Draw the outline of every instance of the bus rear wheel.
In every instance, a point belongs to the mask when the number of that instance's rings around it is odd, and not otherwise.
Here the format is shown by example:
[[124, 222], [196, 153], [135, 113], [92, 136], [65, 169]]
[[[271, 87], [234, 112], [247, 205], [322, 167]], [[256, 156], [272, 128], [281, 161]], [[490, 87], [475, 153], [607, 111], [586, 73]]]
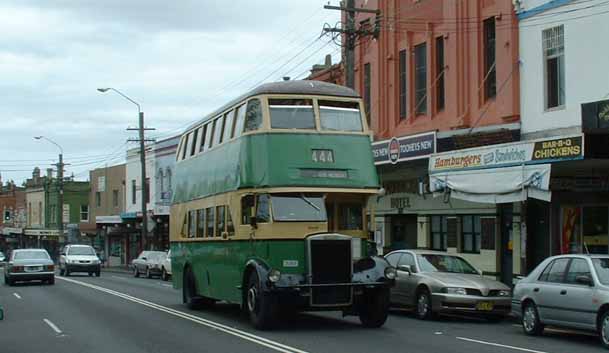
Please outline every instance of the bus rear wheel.
[[250, 320], [254, 327], [262, 330], [271, 328], [275, 322], [277, 314], [277, 304], [271, 293], [265, 293], [262, 288], [258, 275], [256, 271], [252, 271], [249, 275], [245, 295], [245, 307], [249, 315]]
[[380, 289], [366, 291], [364, 294], [361, 306], [359, 312], [359, 317], [360, 321], [364, 327], [375, 328], [381, 327], [385, 323], [388, 316], [390, 300], [389, 297], [389, 290], [385, 287]]

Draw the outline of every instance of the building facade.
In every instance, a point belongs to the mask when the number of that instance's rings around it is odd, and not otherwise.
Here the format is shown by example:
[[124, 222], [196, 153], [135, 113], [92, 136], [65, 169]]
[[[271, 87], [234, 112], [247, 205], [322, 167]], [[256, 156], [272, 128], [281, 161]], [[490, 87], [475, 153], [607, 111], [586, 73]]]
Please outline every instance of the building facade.
[[175, 184], [174, 179], [175, 155], [180, 136], [174, 136], [148, 145], [146, 149], [146, 169], [148, 189], [148, 195], [144, 195], [146, 200], [148, 237], [140, 240], [141, 230], [141, 210], [142, 194], [139, 149], [132, 149], [127, 151], [126, 175], [126, 194], [125, 211], [122, 216], [123, 221], [138, 231], [133, 234], [133, 244], [140, 244], [139, 250], [147, 249], [164, 250], [169, 249], [169, 210]]
[[[513, 267], [514, 251], [512, 239], [515, 225], [519, 223], [520, 206], [512, 203], [499, 204], [459, 198], [447, 193], [430, 193], [430, 160], [435, 154], [503, 143], [513, 143], [520, 140], [519, 48], [518, 25], [516, 14], [510, 1], [459, 0], [395, 1], [356, 1], [355, 6], [380, 11], [381, 25], [378, 37], [366, 36], [358, 38], [355, 50], [355, 87], [364, 100], [368, 122], [374, 132], [373, 153], [384, 191], [370, 206], [374, 211], [374, 239], [380, 253], [402, 248], [423, 248], [459, 254], [469, 260], [486, 274], [510, 282], [519, 271]], [[361, 13], [356, 16], [356, 26], [363, 29], [374, 26], [376, 15]]]
[[125, 266], [133, 256], [129, 251], [131, 247], [129, 241], [132, 230], [122, 220], [121, 215], [125, 210], [125, 183], [126, 168], [125, 164], [95, 169], [90, 172], [91, 193], [89, 198], [90, 210], [89, 224], [91, 228], [96, 229], [94, 245], [105, 261], [105, 266]]
[[16, 186], [14, 182], [8, 181], [5, 185], [0, 177], [0, 210], [1, 214], [0, 225], [0, 250], [6, 254], [9, 250], [19, 247], [22, 240], [23, 230], [26, 224], [25, 192], [23, 188]]
[[521, 0], [516, 2], [519, 20], [521, 70], [522, 74], [521, 89], [522, 137], [527, 140], [551, 139], [561, 141], [578, 140], [560, 149], [562, 154], [577, 147], [581, 148], [580, 159], [550, 163], [551, 171], [550, 185], [551, 197], [550, 202], [528, 202], [528, 226], [535, 229], [528, 238], [533, 241], [525, 255], [526, 267], [530, 269], [546, 256], [569, 252], [606, 254], [609, 250], [609, 149], [609, 84], [606, 75], [598, 74], [606, 71], [609, 49], [589, 39], [592, 32], [596, 38], [606, 38], [609, 34], [609, 14], [600, 10], [605, 4], [602, 0], [582, 1]]
[[[68, 243], [82, 243], [91, 244], [93, 238], [87, 235], [92, 233], [89, 224], [89, 197], [90, 189], [89, 182], [75, 181], [67, 177], [63, 181], [63, 204], [59, 206], [59, 186], [57, 178], [53, 177], [52, 169], [47, 169], [47, 176], [41, 177], [39, 168], [35, 168], [32, 174], [32, 178], [27, 180], [25, 193], [27, 212], [27, 225], [24, 231], [24, 246], [45, 248], [54, 259], [58, 259], [60, 247]], [[59, 209], [61, 209], [61, 221], [63, 225], [63, 233], [59, 231]]]

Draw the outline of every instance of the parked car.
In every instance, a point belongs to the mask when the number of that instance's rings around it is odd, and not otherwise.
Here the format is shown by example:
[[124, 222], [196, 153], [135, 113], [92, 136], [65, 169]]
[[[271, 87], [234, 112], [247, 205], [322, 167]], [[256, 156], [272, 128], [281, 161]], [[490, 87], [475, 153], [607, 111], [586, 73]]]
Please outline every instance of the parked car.
[[4, 272], [5, 283], [12, 287], [16, 282], [31, 281], [42, 281], [51, 284], [55, 283], [54, 271], [55, 267], [51, 258], [45, 249], [19, 249], [12, 251], [8, 263], [5, 267]]
[[162, 263], [165, 259], [167, 257], [167, 253], [162, 251], [142, 251], [137, 258], [132, 261], [133, 271], [135, 277], [139, 277], [143, 273], [147, 278], [151, 278], [154, 276], [160, 276], [162, 273]]
[[397, 269], [396, 283], [391, 292], [391, 301], [392, 305], [415, 307], [418, 319], [428, 319], [437, 314], [449, 313], [472, 314], [483, 316], [491, 321], [499, 321], [509, 315], [511, 308], [511, 293], [509, 287], [502, 283], [485, 277], [467, 261], [461, 257], [441, 252], [437, 252], [417, 250], [398, 250], [385, 255], [386, 260]]
[[68, 276], [72, 273], [77, 272], [84, 272], [91, 276], [94, 274], [99, 278], [101, 271], [101, 262], [96, 253], [94, 248], [88, 245], [66, 245], [62, 250], [60, 255], [59, 262], [60, 275]]
[[598, 332], [604, 346], [609, 349], [609, 255], [561, 255], [548, 258], [536, 267], [528, 276], [517, 283], [514, 289], [514, 296], [512, 302], [512, 313], [521, 318], [524, 332], [529, 335], [539, 335], [543, 333], [545, 326], [556, 326]]
[[171, 250], [169, 250], [165, 257], [166, 258], [162, 261], [161, 268], [161, 279], [164, 281], [168, 281], [170, 276], [172, 275], [171, 265], [171, 261], [170, 257], [171, 255]]
[[3, 252], [0, 251], [0, 262], [5, 262], [6, 260], [6, 258]]

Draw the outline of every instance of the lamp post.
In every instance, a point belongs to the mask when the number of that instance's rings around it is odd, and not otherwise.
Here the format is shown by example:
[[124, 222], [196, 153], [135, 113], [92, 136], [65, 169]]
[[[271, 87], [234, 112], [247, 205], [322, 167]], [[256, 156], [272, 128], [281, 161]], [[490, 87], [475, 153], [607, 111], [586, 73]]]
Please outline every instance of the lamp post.
[[[58, 196], [56, 216], [57, 218], [57, 225], [58, 231], [60, 236], [63, 236], [63, 198], [64, 194], [63, 185], [63, 171], [64, 167], [63, 158], [63, 148], [59, 144], [52, 140], [44, 136], [35, 136], [34, 139], [39, 140], [45, 140], [53, 144], [60, 149], [59, 160], [57, 164], [57, 186]], [[39, 239], [38, 237], [40, 247], [40, 236]]]
[[142, 207], [141, 205], [142, 219], [142, 246], [145, 247], [146, 239], [148, 231], [147, 230], [147, 203], [146, 196], [148, 193], [148, 186], [146, 182], [145, 150], [145, 144], [144, 131], [148, 129], [144, 129], [144, 113], [142, 112], [140, 104], [118, 90], [109, 86], [108, 88], [98, 88], [97, 90], [102, 93], [105, 93], [109, 91], [113, 91], [137, 106], [139, 119], [139, 127], [136, 129], [139, 131], [140, 153], [141, 173]]

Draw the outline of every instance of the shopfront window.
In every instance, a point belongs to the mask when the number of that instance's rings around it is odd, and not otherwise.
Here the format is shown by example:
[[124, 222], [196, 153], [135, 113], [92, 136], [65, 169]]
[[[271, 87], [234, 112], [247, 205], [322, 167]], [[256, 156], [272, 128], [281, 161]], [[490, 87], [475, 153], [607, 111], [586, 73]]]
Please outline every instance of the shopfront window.
[[561, 250], [562, 254], [573, 253], [606, 254], [609, 252], [608, 242], [609, 238], [609, 207], [605, 206], [566, 206], [561, 209]]

